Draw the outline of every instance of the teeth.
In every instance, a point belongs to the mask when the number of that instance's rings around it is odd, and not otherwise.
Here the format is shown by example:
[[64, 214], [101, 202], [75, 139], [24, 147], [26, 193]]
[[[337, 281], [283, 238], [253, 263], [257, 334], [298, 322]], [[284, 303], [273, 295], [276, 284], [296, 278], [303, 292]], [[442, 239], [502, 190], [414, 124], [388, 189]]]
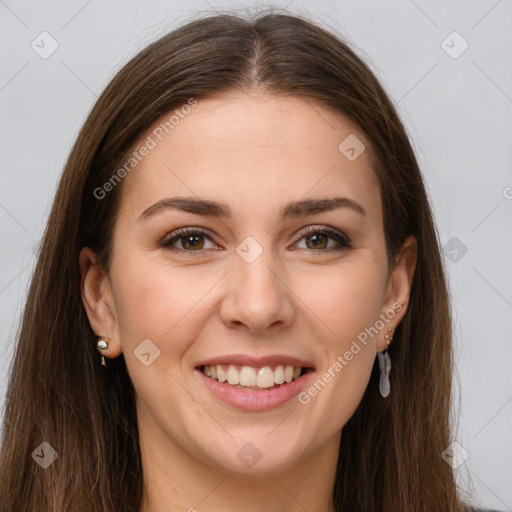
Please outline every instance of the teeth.
[[274, 367], [266, 366], [260, 368], [256, 368], [248, 366], [222, 365], [203, 366], [203, 373], [207, 376], [220, 382], [226, 382], [231, 385], [238, 388], [246, 387], [251, 388], [269, 389], [282, 384], [291, 382], [300, 377], [302, 371], [302, 367], [296, 367], [288, 365], [278, 365]]
[[251, 387], [256, 386], [257, 382], [256, 372], [254, 368], [246, 366], [243, 366], [240, 372], [240, 383], [242, 386]]
[[240, 384], [240, 374], [233, 365], [229, 365], [227, 373], [227, 380], [228, 384], [232, 385], [236, 385]]
[[257, 386], [261, 388], [268, 388], [274, 385], [274, 373], [270, 367], [266, 366], [261, 368], [258, 373], [257, 378]]
[[277, 366], [274, 372], [274, 382], [277, 384], [283, 384], [284, 382], [284, 369], [282, 365], [278, 365], [280, 366]]
[[227, 380], [227, 376], [225, 371], [224, 371], [220, 365], [217, 365], [217, 380], [222, 383], [223, 382], [224, 382]]

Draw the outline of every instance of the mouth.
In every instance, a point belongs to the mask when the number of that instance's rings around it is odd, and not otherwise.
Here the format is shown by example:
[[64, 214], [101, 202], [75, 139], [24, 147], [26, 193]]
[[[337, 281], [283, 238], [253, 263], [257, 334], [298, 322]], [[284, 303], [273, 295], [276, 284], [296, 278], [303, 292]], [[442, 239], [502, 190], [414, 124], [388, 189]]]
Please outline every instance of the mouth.
[[270, 391], [276, 389], [281, 386], [296, 381], [299, 377], [314, 369], [300, 366], [284, 365], [263, 366], [259, 367], [221, 364], [213, 365], [201, 365], [198, 369], [206, 376], [221, 383], [225, 383], [237, 389], [241, 389], [251, 391]]
[[261, 411], [277, 407], [286, 403], [299, 394], [307, 384], [315, 370], [311, 363], [291, 357], [278, 355], [262, 358], [256, 358], [239, 355], [222, 357], [202, 362], [195, 367], [196, 374], [213, 396], [225, 404], [246, 411]]

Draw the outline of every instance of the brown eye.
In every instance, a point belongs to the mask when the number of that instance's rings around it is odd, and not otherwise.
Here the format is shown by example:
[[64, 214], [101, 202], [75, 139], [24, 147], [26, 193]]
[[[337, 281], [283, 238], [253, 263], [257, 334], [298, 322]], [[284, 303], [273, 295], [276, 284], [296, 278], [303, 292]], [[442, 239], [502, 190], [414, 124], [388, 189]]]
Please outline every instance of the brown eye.
[[181, 242], [183, 248], [188, 249], [202, 249], [204, 245], [203, 234], [191, 234], [189, 235], [181, 236], [179, 239]]
[[[328, 241], [329, 237], [327, 235], [323, 234], [315, 234], [311, 235], [305, 236], [306, 244], [309, 248], [315, 249], [320, 248], [318, 249], [323, 249], [327, 248]], [[309, 246], [308, 243], [310, 241], [312, 245], [312, 247]]]
[[[178, 252], [187, 253], [200, 252], [207, 249], [216, 247], [213, 240], [204, 230], [186, 228], [175, 231], [167, 238], [160, 243], [161, 247]], [[306, 247], [299, 247], [299, 248], [319, 253], [335, 251], [350, 248], [351, 244], [350, 240], [345, 234], [331, 229], [321, 228], [310, 228], [303, 233], [299, 241], [305, 240]], [[214, 246], [206, 247], [208, 241]], [[335, 244], [329, 242], [334, 240]]]
[[207, 248], [205, 245], [205, 239], [212, 241], [211, 237], [201, 230], [193, 229], [183, 229], [172, 233], [170, 237], [163, 241], [160, 245], [163, 247], [171, 250], [189, 252], [198, 252]]
[[[334, 230], [323, 228], [311, 228], [302, 233], [302, 237], [298, 241], [305, 239], [305, 249], [320, 252], [327, 252], [349, 248], [351, 247], [350, 239], [342, 233]], [[334, 240], [336, 243], [329, 245], [329, 240]]]

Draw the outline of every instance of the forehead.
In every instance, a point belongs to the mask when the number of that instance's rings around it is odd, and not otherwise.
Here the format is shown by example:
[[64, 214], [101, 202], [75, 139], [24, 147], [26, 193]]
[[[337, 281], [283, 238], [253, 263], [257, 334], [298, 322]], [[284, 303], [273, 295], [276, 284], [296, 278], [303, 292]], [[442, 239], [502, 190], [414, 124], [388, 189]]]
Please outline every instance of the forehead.
[[178, 109], [164, 115], [141, 137], [136, 150], [146, 146], [150, 148], [126, 177], [123, 186], [121, 209], [135, 215], [151, 204], [167, 196], [185, 195], [228, 202], [235, 213], [241, 214], [247, 208], [276, 212], [283, 203], [306, 197], [325, 197], [335, 195], [345, 195], [362, 203], [370, 216], [377, 220], [380, 215], [380, 196], [378, 182], [371, 165], [370, 144], [362, 130], [346, 116], [327, 108], [312, 99], [257, 94], [251, 95], [234, 94], [229, 96], [201, 99], [192, 108]]

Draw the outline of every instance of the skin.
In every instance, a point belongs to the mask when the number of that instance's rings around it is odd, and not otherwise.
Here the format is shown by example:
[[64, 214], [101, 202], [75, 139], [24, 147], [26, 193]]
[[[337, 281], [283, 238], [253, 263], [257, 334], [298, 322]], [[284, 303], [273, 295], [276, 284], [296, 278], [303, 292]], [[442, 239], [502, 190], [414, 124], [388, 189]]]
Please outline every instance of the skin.
[[[80, 254], [84, 306], [95, 334], [110, 337], [109, 348], [101, 352], [109, 359], [123, 353], [135, 390], [144, 476], [144, 501], [141, 511], [285, 511], [333, 511], [331, 495], [342, 428], [356, 410], [368, 383], [377, 352], [384, 350], [388, 325], [394, 330], [406, 312], [416, 261], [416, 240], [408, 237], [395, 267], [388, 269], [385, 251], [382, 206], [378, 184], [370, 163], [370, 144], [356, 124], [345, 117], [305, 98], [278, 97], [255, 92], [201, 100], [123, 181], [119, 214], [115, 224], [112, 263], [108, 274], [101, 268], [93, 251], [85, 247]], [[294, 399], [274, 409], [247, 413], [214, 399], [194, 368], [200, 360], [227, 354], [287, 354], [311, 361], [316, 369], [312, 383], [348, 350], [360, 332], [369, 327], [397, 302], [402, 308], [396, 314], [307, 405]], [[220, 219], [167, 208], [140, 222], [140, 213], [160, 200], [175, 195], [227, 202], [233, 217]], [[366, 218], [348, 207], [279, 221], [279, 209], [286, 203], [306, 198], [328, 198], [334, 195], [349, 197], [365, 208]], [[182, 227], [205, 228], [213, 236], [200, 238], [201, 252], [186, 244], [187, 238], [174, 242], [176, 253], [158, 243]], [[328, 251], [339, 244], [332, 238], [320, 239], [319, 249], [301, 232], [308, 226], [333, 228], [349, 236], [353, 247]], [[349, 134], [355, 134], [367, 147], [357, 159], [351, 162], [337, 148]], [[250, 264], [236, 253], [237, 246], [248, 236], [254, 237], [264, 252]], [[161, 351], [159, 357], [146, 367], [133, 352], [147, 338]], [[251, 469], [240, 462], [236, 452], [250, 441], [263, 456]]]

